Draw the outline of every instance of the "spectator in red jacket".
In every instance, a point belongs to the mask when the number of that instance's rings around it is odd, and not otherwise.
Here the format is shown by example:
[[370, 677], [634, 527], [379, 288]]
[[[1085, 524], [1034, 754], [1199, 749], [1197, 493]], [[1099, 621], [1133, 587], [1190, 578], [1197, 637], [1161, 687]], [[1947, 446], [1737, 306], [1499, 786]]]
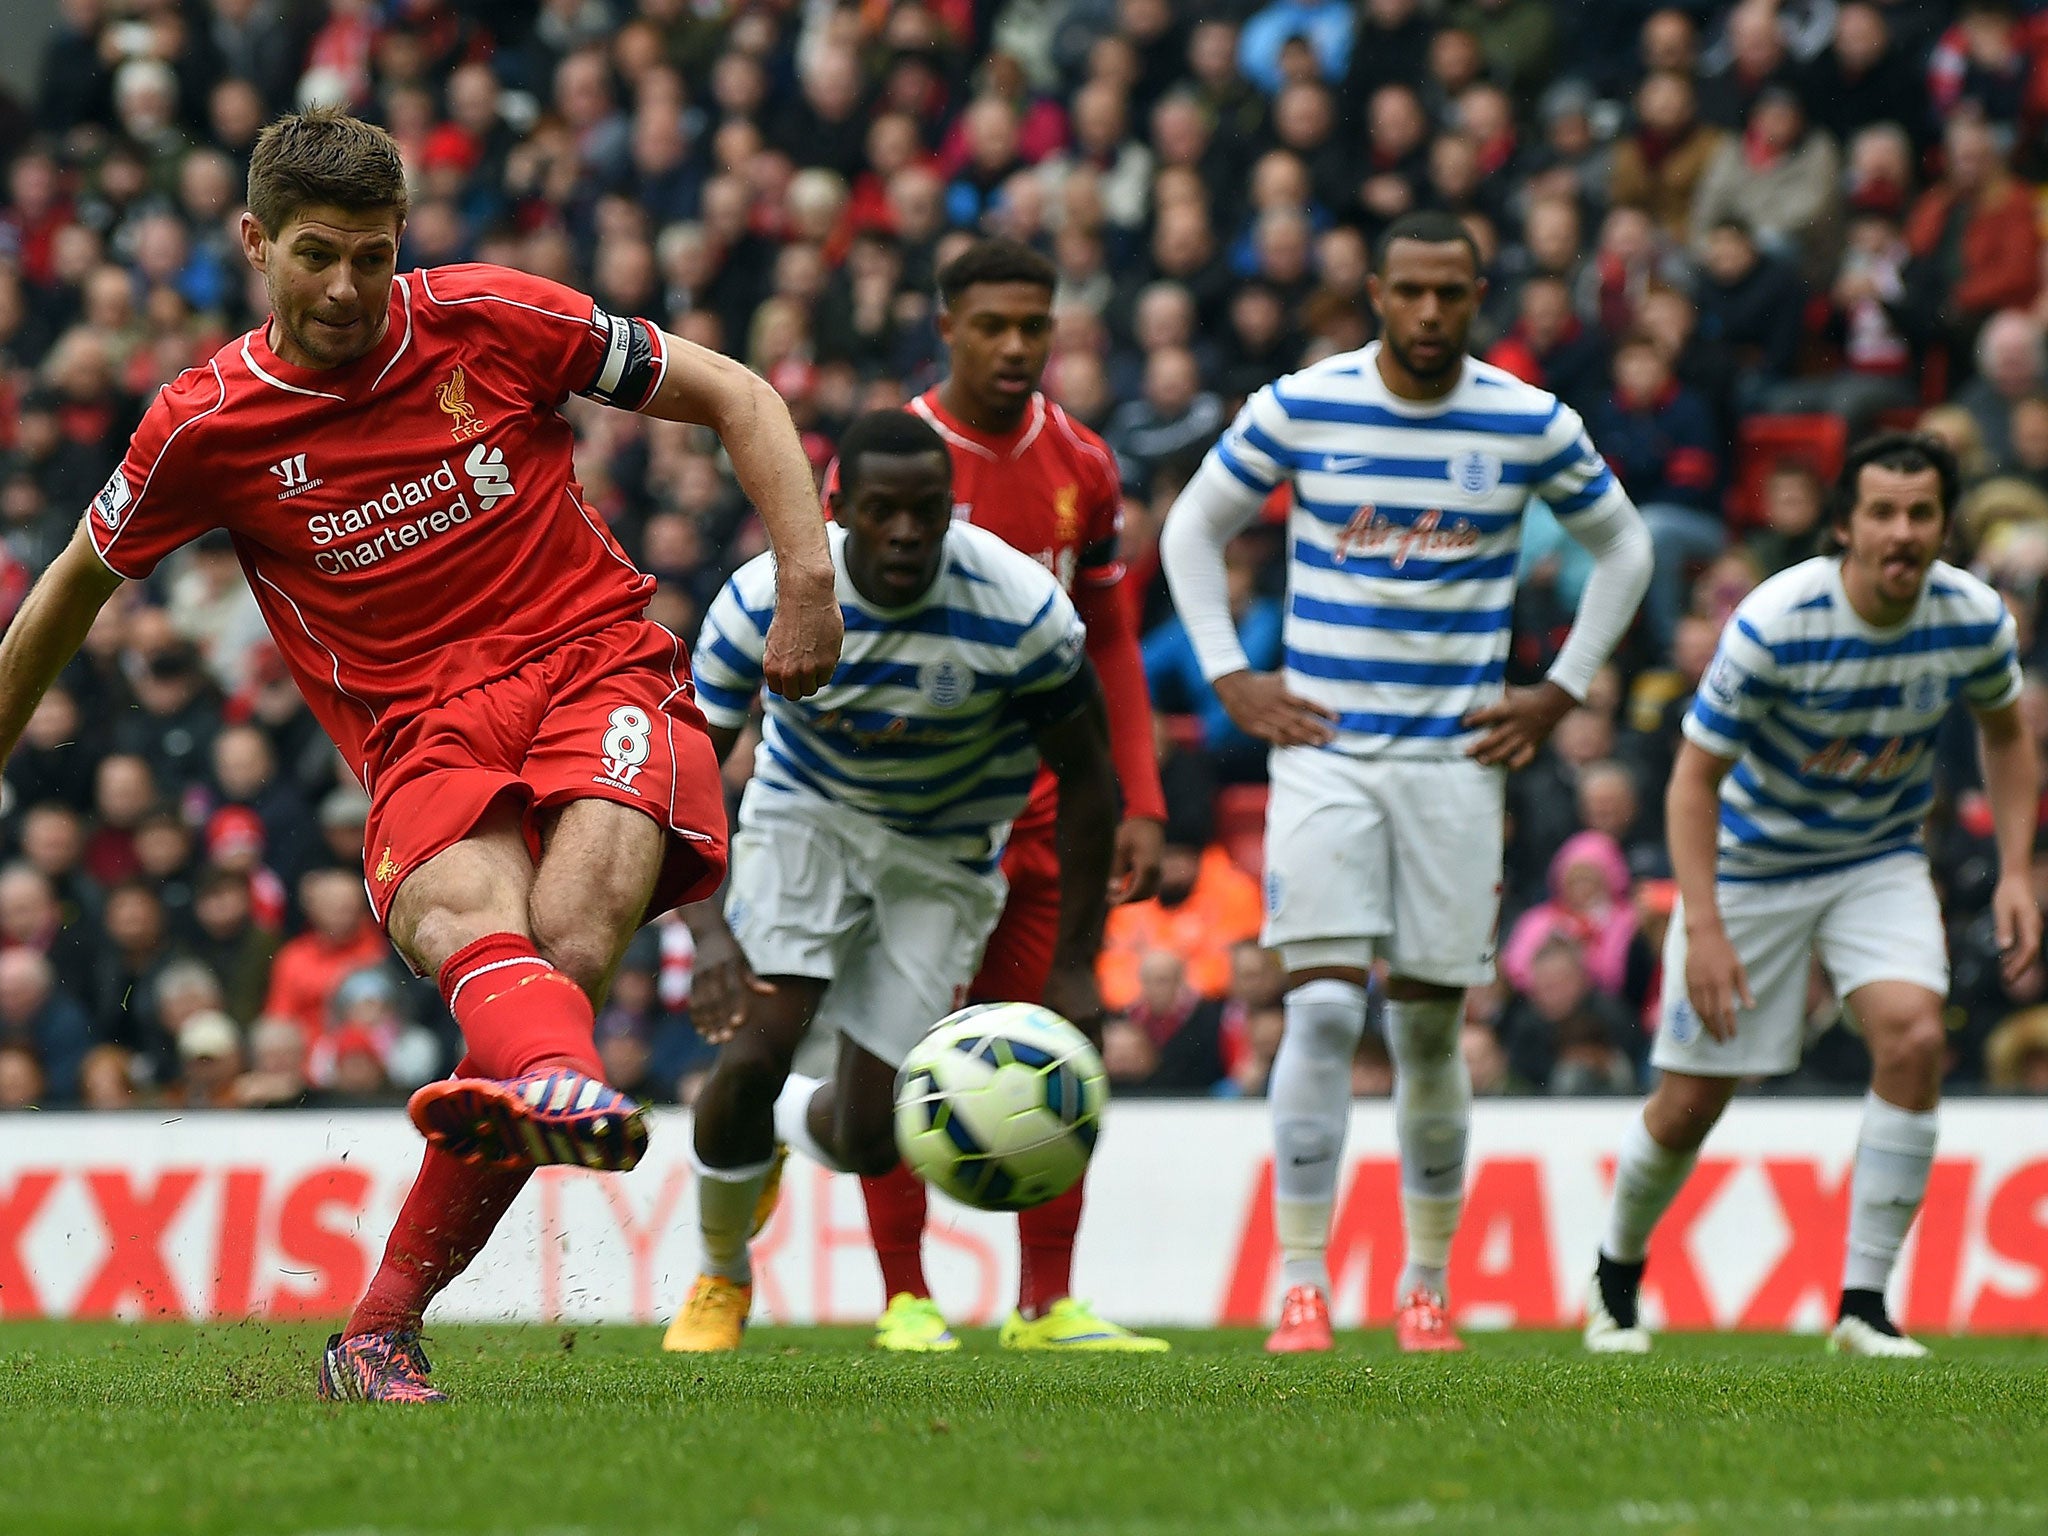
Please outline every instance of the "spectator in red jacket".
[[269, 994], [263, 1009], [265, 1015], [291, 1019], [305, 1031], [309, 1045], [320, 1037], [327, 1023], [331, 996], [343, 978], [356, 971], [381, 964], [389, 952], [382, 933], [370, 914], [361, 882], [345, 869], [318, 869], [303, 877], [299, 895], [310, 926], [309, 931], [283, 944], [272, 967]]
[[1946, 163], [1943, 180], [1924, 193], [1913, 208], [1906, 236], [1915, 258], [1919, 306], [1934, 333], [1947, 343], [1952, 379], [1968, 368], [1977, 333], [1986, 319], [1998, 310], [2031, 306], [2040, 288], [2041, 249], [2036, 203], [2028, 188], [2011, 177], [1992, 129], [1983, 121], [1959, 117], [1950, 123], [1945, 138]]

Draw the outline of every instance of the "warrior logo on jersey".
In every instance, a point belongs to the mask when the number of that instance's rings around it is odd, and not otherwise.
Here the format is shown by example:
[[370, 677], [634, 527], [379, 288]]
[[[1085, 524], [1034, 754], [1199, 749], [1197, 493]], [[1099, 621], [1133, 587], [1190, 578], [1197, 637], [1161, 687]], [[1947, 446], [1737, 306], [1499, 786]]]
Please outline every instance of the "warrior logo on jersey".
[[1490, 493], [1499, 485], [1503, 472], [1502, 459], [1495, 454], [1477, 449], [1468, 449], [1452, 455], [1447, 464], [1447, 475], [1451, 483], [1467, 495], [1480, 496]]
[[478, 417], [475, 407], [469, 402], [467, 381], [464, 369], [458, 364], [452, 370], [448, 379], [436, 388], [435, 396], [438, 407], [451, 418], [451, 435], [457, 442], [478, 436], [486, 429]]
[[132, 491], [121, 470], [117, 468], [94, 499], [94, 506], [105, 525], [112, 530], [120, 527], [120, 514], [129, 504], [132, 499]]
[[954, 709], [966, 702], [973, 692], [973, 675], [963, 666], [951, 659], [941, 659], [921, 665], [918, 671], [919, 690], [925, 699], [939, 709]]

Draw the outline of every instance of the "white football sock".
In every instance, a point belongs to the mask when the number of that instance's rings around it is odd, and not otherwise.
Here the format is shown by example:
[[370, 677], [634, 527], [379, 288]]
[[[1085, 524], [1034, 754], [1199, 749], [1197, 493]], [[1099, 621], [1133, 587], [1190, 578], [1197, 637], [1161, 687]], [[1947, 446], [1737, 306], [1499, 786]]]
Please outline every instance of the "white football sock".
[[1845, 1290], [1885, 1291], [1906, 1234], [1924, 1198], [1939, 1133], [1937, 1111], [1915, 1112], [1900, 1108], [1871, 1093], [1866, 1096], [1852, 1179], [1852, 1201], [1843, 1284]]
[[1402, 1201], [1408, 1255], [1397, 1293], [1404, 1298], [1416, 1288], [1445, 1295], [1448, 1252], [1462, 1211], [1466, 1149], [1472, 1089], [1458, 1041], [1463, 997], [1387, 1002], [1388, 1045], [1395, 1070], [1394, 1111], [1402, 1164]]
[[1352, 1061], [1366, 1022], [1367, 994], [1365, 987], [1331, 977], [1306, 982], [1285, 995], [1285, 1031], [1274, 1061], [1268, 1089], [1274, 1132], [1275, 1228], [1281, 1245], [1283, 1286], [1312, 1285], [1328, 1294], [1330, 1285], [1325, 1252], [1350, 1110]]
[[1675, 1151], [1654, 1140], [1641, 1116], [1631, 1119], [1617, 1160], [1609, 1224], [1600, 1251], [1609, 1258], [1626, 1264], [1643, 1262], [1651, 1233], [1687, 1179], [1697, 1159], [1697, 1151]]
[[822, 1078], [808, 1077], [792, 1072], [787, 1078], [774, 1106], [775, 1133], [778, 1140], [833, 1171], [843, 1173], [851, 1171], [818, 1142], [808, 1126], [807, 1114], [811, 1099], [824, 1082]]
[[725, 1170], [705, 1165], [692, 1151], [691, 1161], [699, 1176], [698, 1183], [703, 1272], [744, 1284], [752, 1283], [748, 1241], [756, 1204], [772, 1162], [763, 1162]]

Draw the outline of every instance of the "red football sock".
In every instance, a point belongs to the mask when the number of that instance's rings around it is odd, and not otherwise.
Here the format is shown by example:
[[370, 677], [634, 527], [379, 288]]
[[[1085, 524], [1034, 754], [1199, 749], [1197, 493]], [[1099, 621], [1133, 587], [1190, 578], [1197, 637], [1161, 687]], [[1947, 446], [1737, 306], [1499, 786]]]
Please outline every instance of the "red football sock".
[[891, 1172], [880, 1177], [862, 1177], [861, 1183], [873, 1245], [878, 1259], [886, 1299], [904, 1292], [923, 1299], [931, 1295], [922, 1264], [922, 1243], [927, 1213], [926, 1186], [900, 1162]]
[[[345, 1325], [345, 1335], [385, 1331], [418, 1331], [426, 1307], [477, 1255], [530, 1176], [530, 1168], [505, 1169], [465, 1163], [430, 1144], [421, 1169], [398, 1215], [376, 1274]], [[456, 1075], [481, 1075], [475, 1064], [465, 1058]]]
[[1071, 1278], [1076, 1235], [1082, 1214], [1084, 1177], [1067, 1192], [1046, 1203], [1019, 1213], [1020, 1264], [1019, 1310], [1027, 1319], [1043, 1315], [1054, 1302], [1071, 1294]]
[[538, 955], [531, 939], [508, 932], [482, 936], [450, 956], [439, 971], [438, 984], [468, 1046], [470, 1074], [509, 1080], [552, 1065], [568, 1065], [596, 1077], [603, 1073], [595, 1048], [593, 1009], [582, 989]]

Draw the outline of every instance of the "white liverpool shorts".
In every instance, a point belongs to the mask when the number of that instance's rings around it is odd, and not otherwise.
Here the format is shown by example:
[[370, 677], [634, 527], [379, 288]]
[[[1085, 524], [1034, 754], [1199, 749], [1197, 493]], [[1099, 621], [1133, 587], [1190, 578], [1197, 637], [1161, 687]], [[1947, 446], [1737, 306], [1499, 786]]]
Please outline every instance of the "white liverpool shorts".
[[[806, 1044], [828, 1042], [835, 1030], [892, 1066], [899, 1066], [913, 1045], [963, 1001], [1006, 897], [1006, 885], [999, 871], [984, 876], [855, 810], [818, 805], [753, 787], [733, 841], [726, 916], [756, 975], [816, 978], [829, 983]], [[806, 1048], [799, 1062], [827, 1072], [818, 1052]]]
[[1926, 859], [1915, 851], [1802, 880], [1720, 883], [1718, 900], [1725, 929], [1747, 973], [1755, 1009], [1737, 1008], [1735, 1039], [1719, 1043], [1706, 1032], [1685, 991], [1687, 949], [1682, 902], [1673, 914], [1663, 952], [1663, 989], [1651, 1061], [1659, 1069], [1713, 1077], [1774, 1076], [1796, 1069], [1803, 1052], [1811, 957], [1817, 953], [1839, 996], [1846, 1001], [1858, 988], [1876, 981], [1905, 981], [1946, 997], [1949, 979], [1944, 927]]
[[1265, 944], [1279, 949], [1287, 969], [1366, 964], [1383, 956], [1397, 976], [1445, 986], [1472, 986], [1493, 980], [1503, 859], [1504, 773], [1465, 759], [1421, 761], [1361, 759], [1314, 748], [1277, 748], [1271, 755], [1271, 789], [1267, 811]]

